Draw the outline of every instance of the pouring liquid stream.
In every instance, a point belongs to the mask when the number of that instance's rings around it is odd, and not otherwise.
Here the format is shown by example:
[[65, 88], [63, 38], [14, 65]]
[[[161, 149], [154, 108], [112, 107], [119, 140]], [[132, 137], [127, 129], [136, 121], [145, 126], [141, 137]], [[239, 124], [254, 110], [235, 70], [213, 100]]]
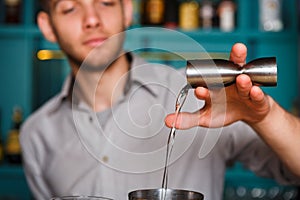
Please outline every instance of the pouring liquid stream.
[[173, 122], [172, 127], [169, 134], [167, 144], [167, 149], [165, 163], [163, 176], [162, 183], [162, 188], [163, 188], [165, 192], [162, 193], [163, 197], [163, 198], [160, 199], [165, 199], [166, 197], [166, 190], [168, 186], [168, 167], [170, 160], [173, 147], [174, 146], [176, 129], [175, 126], [177, 121], [178, 115], [185, 101], [188, 94], [188, 90], [192, 87], [188, 84], [183, 87], [178, 95], [176, 100], [175, 111], [175, 118]]

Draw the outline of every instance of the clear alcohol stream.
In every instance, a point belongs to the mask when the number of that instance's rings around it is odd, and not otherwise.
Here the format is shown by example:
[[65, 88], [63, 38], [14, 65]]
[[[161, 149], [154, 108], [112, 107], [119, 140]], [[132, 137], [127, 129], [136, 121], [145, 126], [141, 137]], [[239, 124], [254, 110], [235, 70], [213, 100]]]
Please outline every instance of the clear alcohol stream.
[[[177, 121], [178, 115], [185, 101], [188, 94], [188, 90], [192, 87], [188, 84], [184, 87], [183, 87], [178, 95], [176, 100], [175, 111], [175, 118], [173, 122], [172, 127], [169, 134], [167, 144], [167, 149], [165, 163], [163, 176], [162, 183], [162, 188], [166, 190], [168, 186], [168, 166], [170, 161], [172, 150], [174, 145], [176, 129], [175, 126]], [[165, 198], [160, 198], [163, 199]]]

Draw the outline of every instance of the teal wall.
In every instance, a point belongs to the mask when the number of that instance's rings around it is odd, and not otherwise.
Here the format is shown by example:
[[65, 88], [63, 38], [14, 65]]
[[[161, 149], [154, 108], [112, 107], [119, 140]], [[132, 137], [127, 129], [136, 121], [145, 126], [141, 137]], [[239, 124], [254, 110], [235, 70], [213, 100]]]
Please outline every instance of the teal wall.
[[[45, 41], [41, 35], [35, 24], [36, 6], [35, 0], [25, 0], [22, 24], [18, 25], [3, 25], [3, 4], [0, 4], [0, 56], [1, 60], [0, 73], [0, 131], [2, 136], [6, 136], [10, 126], [12, 108], [16, 105], [21, 106], [24, 110], [25, 118], [44, 102], [57, 92], [60, 88], [64, 78], [68, 74], [69, 70], [65, 59], [57, 59], [45, 61], [38, 60], [36, 56], [39, 49], [53, 49], [57, 51], [58, 47]], [[298, 57], [299, 53], [298, 30], [298, 0], [283, 0], [283, 12], [284, 30], [280, 32], [261, 32], [258, 28], [258, 1], [244, 0], [236, 0], [238, 6], [237, 21], [237, 27], [233, 32], [225, 33], [215, 29], [209, 32], [198, 30], [182, 33], [204, 47], [204, 50], [214, 57], [218, 57], [227, 58], [232, 45], [237, 42], [242, 42], [246, 44], [248, 48], [248, 61], [259, 57], [276, 56], [278, 65], [278, 86], [275, 88], [264, 88], [265, 91], [272, 96], [287, 110], [291, 110], [294, 102], [299, 96], [299, 81]], [[176, 36], [163, 31], [147, 31], [135, 31], [128, 35], [125, 48], [132, 49], [136, 47], [155, 46], [165, 46], [165, 48], [175, 52], [187, 52], [188, 58], [197, 58], [196, 54], [198, 51], [182, 40], [178, 40]], [[26, 196], [30, 196], [24, 180], [23, 172], [21, 167], [4, 166], [0, 168], [0, 199], [2, 194], [23, 192]], [[173, 64], [177, 67], [181, 67], [185, 64], [184, 60], [175, 58], [166, 53], [157, 53], [157, 48], [150, 55], [148, 49], [145, 55], [145, 49], [138, 52], [144, 57], [152, 62], [162, 62], [168, 64]], [[233, 177], [238, 177], [240, 181], [241, 176], [234, 171], [227, 174], [227, 180], [233, 180], [234, 183], [240, 182]], [[8, 190], [7, 188], [12, 189], [13, 185], [15, 190]], [[252, 181], [253, 176], [252, 173], [250, 176]], [[239, 167], [238, 171], [242, 171]]]
[[[0, 91], [2, 95], [0, 102], [0, 108], [1, 114], [0, 119], [2, 126], [0, 130], [5, 135], [9, 129], [11, 110], [14, 105], [19, 105], [23, 107], [26, 117], [43, 102], [52, 95], [60, 88], [63, 78], [68, 73], [66, 62], [62, 60], [42, 61], [37, 60], [36, 54], [39, 49], [57, 49], [57, 46], [45, 42], [35, 24], [34, 0], [29, 0], [25, 7], [24, 17], [22, 25], [14, 25], [10, 26], [0, 25], [0, 45], [1, 67]], [[283, 18], [285, 26], [283, 32], [273, 33], [269, 33], [261, 32], [258, 28], [258, 1], [237, 0], [238, 9], [237, 20], [237, 29], [230, 33], [223, 33], [218, 30], [214, 30], [207, 32], [200, 29], [193, 31], [183, 33], [199, 42], [209, 53], [228, 53], [232, 45], [236, 42], [244, 42], [248, 47], [248, 61], [255, 58], [267, 56], [276, 56], [278, 63], [278, 88], [267, 88], [264, 90], [271, 95], [285, 108], [290, 110], [292, 106], [292, 102], [298, 97], [298, 33], [297, 0], [291, 0], [284, 1]], [[149, 43], [161, 43], [171, 49], [185, 51], [189, 52], [194, 51], [186, 45], [164, 33], [141, 32], [128, 37], [127, 46], [136, 45], [144, 46], [145, 40]], [[167, 64], [173, 64], [174, 62], [167, 60]]]

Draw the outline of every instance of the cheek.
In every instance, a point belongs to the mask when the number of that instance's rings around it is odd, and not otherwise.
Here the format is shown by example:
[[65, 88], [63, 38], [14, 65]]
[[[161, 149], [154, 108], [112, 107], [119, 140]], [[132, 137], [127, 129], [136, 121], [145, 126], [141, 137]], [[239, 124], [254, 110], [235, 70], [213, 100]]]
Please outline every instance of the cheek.
[[[64, 22], [63, 28], [62, 26], [59, 30], [58, 28], [59, 34], [60, 36], [66, 38], [70, 38], [70, 40], [75, 38], [79, 36], [80, 34], [80, 30], [81, 30], [79, 25], [75, 23], [66, 22], [65, 24]], [[78, 38], [77, 39], [78, 41]]]
[[122, 31], [124, 31], [125, 25], [125, 20], [123, 15], [120, 14], [122, 13], [117, 13], [112, 17], [111, 15], [103, 16], [102, 17], [101, 23], [104, 25], [105, 23], [106, 30], [110, 30], [115, 32], [113, 33], [118, 33]]
[[67, 38], [71, 38], [76, 36], [77, 33], [78, 35], [81, 27], [81, 23], [79, 23], [80, 21], [75, 17], [71, 18], [67, 17], [68, 18], [62, 18], [62, 17], [58, 19], [54, 18], [53, 22], [56, 32], [57, 35], [62, 38], [62, 37]]
[[80, 40], [80, 30], [78, 27], [78, 25], [70, 23], [64, 23], [63, 26], [58, 27], [55, 31], [56, 31], [56, 35], [58, 42], [61, 46], [69, 46], [76, 45]]
[[68, 29], [58, 30], [58, 35], [57, 40], [60, 47], [63, 52], [65, 52], [65, 54], [69, 56], [73, 59], [80, 61], [84, 60], [84, 57], [85, 59], [87, 53], [85, 51], [84, 53], [84, 48], [80, 48], [80, 41], [78, 33], [75, 29], [69, 28]]

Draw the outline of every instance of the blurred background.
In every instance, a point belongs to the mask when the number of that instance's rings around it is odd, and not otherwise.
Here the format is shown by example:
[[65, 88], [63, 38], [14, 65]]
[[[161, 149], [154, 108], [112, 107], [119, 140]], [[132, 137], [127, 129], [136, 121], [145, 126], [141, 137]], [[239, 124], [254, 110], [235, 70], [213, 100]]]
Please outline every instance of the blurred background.
[[[237, 42], [244, 42], [248, 48], [248, 61], [256, 58], [273, 56], [277, 57], [278, 71], [278, 86], [274, 88], [262, 88], [272, 96], [286, 109], [294, 114], [299, 116], [299, 24], [300, 0], [175, 0], [134, 0], [134, 20], [126, 39], [125, 48], [132, 50], [151, 62], [159, 62], [179, 68], [185, 66], [185, 59], [194, 59], [202, 57], [223, 58], [228, 60], [230, 47]], [[40, 8], [36, 0], [0, 0], [0, 56], [1, 60], [0, 75], [0, 172], [0, 200], [17, 199], [33, 199], [26, 182], [22, 168], [21, 151], [18, 141], [19, 127], [26, 118], [42, 104], [60, 90], [61, 85], [69, 70], [65, 57], [56, 45], [45, 41], [36, 25], [36, 15]], [[228, 168], [225, 179], [224, 200], [255, 199], [275, 199], [282, 200], [300, 199], [300, 194], [297, 187], [279, 185], [272, 180], [257, 177], [237, 163]], [[183, 34], [203, 47], [203, 51], [196, 49], [191, 45], [180, 39], [173, 31]], [[138, 29], [144, 27], [157, 27], [154, 29]], [[154, 47], [165, 47], [160, 49]]]

